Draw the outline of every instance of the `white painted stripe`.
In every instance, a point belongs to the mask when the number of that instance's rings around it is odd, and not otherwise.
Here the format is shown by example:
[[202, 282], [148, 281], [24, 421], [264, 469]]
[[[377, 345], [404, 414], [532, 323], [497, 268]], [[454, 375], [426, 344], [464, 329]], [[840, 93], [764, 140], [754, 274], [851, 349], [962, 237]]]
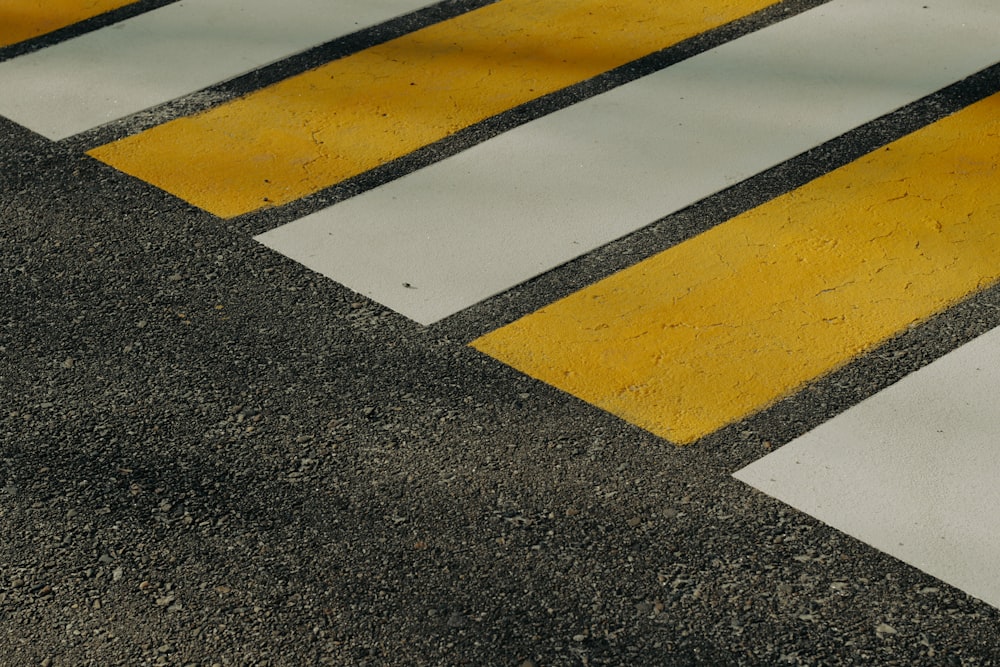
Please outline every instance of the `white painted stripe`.
[[1000, 328], [962, 347], [733, 475], [738, 479], [996, 607], [1000, 607], [1000, 579], [994, 570], [1000, 559], [1000, 419]]
[[257, 237], [260, 242], [422, 324], [432, 323], [651, 222], [1000, 60], [1000, 4], [994, 0], [837, 0], [517, 129], [420, 171]]
[[333, 3], [328, 0], [190, 0], [172, 4], [43, 50], [0, 63], [0, 114], [52, 139], [61, 139], [212, 85], [306, 49], [430, 4], [430, 0], [357, 0]]

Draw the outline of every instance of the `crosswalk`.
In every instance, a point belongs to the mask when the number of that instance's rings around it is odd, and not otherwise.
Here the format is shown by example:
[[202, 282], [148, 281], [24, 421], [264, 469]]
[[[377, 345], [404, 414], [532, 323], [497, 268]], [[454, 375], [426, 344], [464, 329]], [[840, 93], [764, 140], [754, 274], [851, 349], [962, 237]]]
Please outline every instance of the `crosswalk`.
[[[491, 357], [680, 445], [694, 442], [760, 411], [1000, 279], [1000, 173], [1000, 6], [993, 0], [835, 0], [793, 3], [767, 0], [686, 0], [674, 3], [504, 0], [433, 5], [421, 0], [348, 3], [210, 0], [157, 3], [133, 17], [100, 25], [101, 15], [134, 3], [110, 0], [89, 4], [9, 2], [0, 11], [0, 90], [0, 115], [223, 218], [261, 215], [273, 209], [304, 207], [302, 216], [256, 236], [258, 242], [426, 326], [438, 322], [822, 145], [975, 75], [986, 83], [969, 103], [878, 144], [813, 180], [524, 317], [502, 323], [470, 344]], [[740, 472], [736, 477], [998, 606], [996, 586], [970, 574], [978, 560], [950, 570], [964, 544], [993, 525], [969, 520], [966, 534], [945, 533], [929, 559], [920, 551], [920, 498], [903, 490], [927, 468], [902, 465], [893, 477], [872, 477], [845, 496], [841, 483], [868, 454], [884, 455], [893, 436], [858, 429], [853, 414], [882, 415], [882, 394]], [[5, 58], [3, 49], [93, 19], [95, 30]], [[904, 501], [912, 511], [856, 527], [875, 497], [880, 504]], [[985, 437], [967, 446], [978, 471], [1000, 474]], [[909, 432], [905, 447], [933, 453], [937, 422]], [[937, 363], [962, 384], [972, 352], [959, 351]], [[916, 526], [903, 541], [878, 537], [893, 520]], [[906, 379], [905, 386], [923, 386], [934, 371], [929, 367]], [[969, 514], [957, 500], [935, 525]], [[996, 396], [994, 375], [982, 373], [980, 394]], [[976, 559], [1000, 556], [996, 540], [986, 540]], [[930, 400], [894, 387], [884, 393], [903, 401]], [[201, 109], [193, 114], [176, 102], [196, 98]], [[994, 435], [996, 426], [979, 419], [977, 429]], [[811, 466], [797, 466], [806, 451], [817, 457]], [[695, 43], [706, 35], [721, 35], [703, 49]], [[947, 418], [962, 420], [961, 404]]]

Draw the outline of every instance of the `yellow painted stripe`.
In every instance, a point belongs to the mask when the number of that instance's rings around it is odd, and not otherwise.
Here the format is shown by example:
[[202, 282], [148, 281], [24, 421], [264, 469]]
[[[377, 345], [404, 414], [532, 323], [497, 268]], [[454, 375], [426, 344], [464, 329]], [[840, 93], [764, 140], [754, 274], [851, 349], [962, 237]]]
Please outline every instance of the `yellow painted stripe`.
[[993, 96], [770, 202], [472, 342], [474, 348], [676, 443], [689, 443], [764, 408], [883, 341], [1000, 278], [1000, 95]]
[[196, 116], [179, 119], [90, 151], [91, 156], [170, 192], [218, 216], [231, 217], [271, 205], [287, 203], [388, 162], [500, 112], [591, 77], [772, 4], [774, 0], [674, 0], [666, 3], [643, 0], [504, 0], [322, 66]]
[[126, 5], [132, 4], [137, 0], [90, 0], [82, 2], [78, 0], [3, 0], [0, 4], [0, 47], [9, 46], [45, 34]]

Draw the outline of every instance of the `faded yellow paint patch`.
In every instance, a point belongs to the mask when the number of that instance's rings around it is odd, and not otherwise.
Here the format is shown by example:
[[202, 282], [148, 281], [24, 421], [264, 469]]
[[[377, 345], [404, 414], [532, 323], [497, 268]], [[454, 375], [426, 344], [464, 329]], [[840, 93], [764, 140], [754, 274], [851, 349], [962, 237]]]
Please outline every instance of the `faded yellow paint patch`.
[[689, 443], [762, 409], [894, 335], [1000, 279], [1000, 98], [999, 94], [918, 131], [806, 185], [474, 341], [472, 347], [675, 443]]
[[1, 0], [0, 5], [0, 47], [8, 46], [43, 35], [129, 4], [133, 4], [137, 0]]
[[155, 185], [217, 215], [225, 218], [292, 201], [402, 156], [503, 111], [591, 77], [772, 4], [774, 0], [675, 0], [671, 2], [584, 0], [503, 0], [325, 65], [196, 116], [179, 119], [93, 150], [88, 154], [116, 168]]

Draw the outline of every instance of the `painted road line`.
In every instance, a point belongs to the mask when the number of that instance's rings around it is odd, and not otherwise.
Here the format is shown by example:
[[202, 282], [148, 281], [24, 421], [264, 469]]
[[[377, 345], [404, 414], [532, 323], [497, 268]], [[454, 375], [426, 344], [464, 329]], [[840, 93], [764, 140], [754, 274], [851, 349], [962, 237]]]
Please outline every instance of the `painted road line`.
[[1000, 608], [1000, 581], [994, 567], [1000, 559], [1000, 485], [1000, 457], [996, 456], [1000, 430], [1000, 328], [965, 345], [760, 460], [738, 471], [734, 477], [808, 514], [994, 606]]
[[0, 4], [0, 47], [5, 47], [40, 36], [127, 5], [134, 4], [137, 0], [93, 0], [82, 3], [78, 0], [6, 0]]
[[605, 0], [503, 0], [330, 63], [193, 117], [182, 118], [90, 151], [90, 155], [224, 218], [270, 206], [288, 203], [400, 157], [501, 112], [592, 77], [770, 5], [774, 0], [684, 0], [667, 3], [630, 0], [609, 3]]
[[422, 324], [429, 324], [557, 266], [1000, 60], [1000, 4], [992, 0], [937, 2], [836, 0], [543, 118], [531, 122], [421, 170], [257, 237], [262, 243]]
[[425, 0], [386, 0], [379, 2], [332, 3], [325, 0], [200, 0], [175, 3], [54, 46], [0, 63], [0, 90], [15, 91], [0, 96], [0, 114], [51, 139], [59, 140], [206, 87], [322, 43], [430, 4]]
[[999, 93], [638, 264], [474, 341], [473, 347], [516, 368], [676, 443], [688, 443], [760, 410], [896, 334], [1000, 278], [1000, 97]]

